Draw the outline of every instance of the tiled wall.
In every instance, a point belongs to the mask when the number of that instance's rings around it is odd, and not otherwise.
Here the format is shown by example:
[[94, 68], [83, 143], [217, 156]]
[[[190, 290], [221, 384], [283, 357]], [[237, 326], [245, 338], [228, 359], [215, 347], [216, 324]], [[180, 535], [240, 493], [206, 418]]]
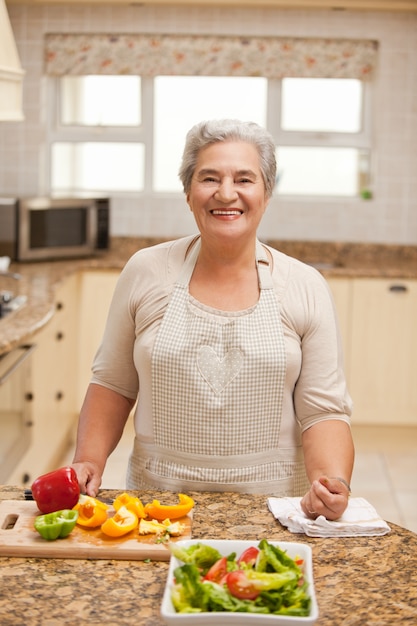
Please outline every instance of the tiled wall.
[[[328, 199], [323, 201], [274, 199], [269, 206], [259, 234], [270, 239], [289, 239], [417, 244], [417, 14], [337, 11], [293, 11], [289, 10], [127, 6], [75, 6], [65, 5], [13, 5], [8, 7], [22, 64], [26, 72], [24, 91], [25, 121], [16, 123], [0, 122], [0, 194], [23, 195], [45, 193], [45, 163], [43, 153], [47, 122], [46, 97], [47, 81], [43, 75], [43, 35], [47, 32], [166, 32], [362, 38], [378, 39], [380, 45], [380, 61], [374, 85], [373, 108], [374, 130], [374, 199], [370, 201]], [[114, 235], [133, 235], [173, 237], [194, 232], [194, 225], [186, 203], [162, 201], [157, 210], [147, 207], [146, 202], [122, 198], [113, 198], [112, 231]]]

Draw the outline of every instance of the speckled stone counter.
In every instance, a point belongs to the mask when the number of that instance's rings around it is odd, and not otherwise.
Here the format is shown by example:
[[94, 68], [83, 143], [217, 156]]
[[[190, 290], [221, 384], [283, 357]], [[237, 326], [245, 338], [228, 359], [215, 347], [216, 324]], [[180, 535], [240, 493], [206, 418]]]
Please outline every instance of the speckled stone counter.
[[[92, 258], [49, 262], [17, 263], [11, 264], [10, 270], [21, 275], [20, 281], [0, 275], [0, 290], [10, 290], [16, 295], [27, 295], [27, 303], [19, 310], [0, 320], [0, 355], [27, 341], [41, 328], [47, 323], [54, 313], [54, 292], [58, 285], [72, 273], [85, 270], [121, 270], [130, 256], [138, 249], [157, 243], [162, 240], [146, 238], [112, 238], [111, 249]], [[287, 254], [315, 266], [327, 277], [367, 277], [399, 279], [417, 279], [417, 246], [392, 246], [386, 245], [291, 241], [274, 241], [266, 242]]]
[[[417, 535], [391, 523], [391, 533], [381, 537], [336, 538], [316, 539], [290, 533], [277, 522], [267, 508], [265, 496], [207, 493], [190, 493], [196, 502], [193, 521], [193, 538], [210, 538], [256, 540], [266, 538], [270, 540], [303, 542], [309, 544], [313, 551], [314, 578], [320, 614], [317, 626], [390, 626], [417, 623]], [[0, 557], [0, 625], [5, 626], [83, 626], [93, 624], [120, 626], [161, 626], [160, 606], [168, 568], [168, 562], [21, 558]], [[2, 487], [0, 491], [0, 499], [23, 499], [23, 491], [12, 487]], [[102, 490], [99, 498], [110, 503], [118, 492]], [[148, 492], [136, 492], [146, 503], [156, 495]], [[158, 493], [160, 501], [172, 501], [172, 494]]]

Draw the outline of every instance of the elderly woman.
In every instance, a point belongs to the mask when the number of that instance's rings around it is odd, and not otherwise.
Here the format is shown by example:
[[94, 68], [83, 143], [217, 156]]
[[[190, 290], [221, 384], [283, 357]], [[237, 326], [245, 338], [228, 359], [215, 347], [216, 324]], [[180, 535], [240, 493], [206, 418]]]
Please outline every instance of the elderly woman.
[[313, 518], [320, 514], [336, 520], [347, 506], [354, 454], [349, 422], [351, 403], [345, 384], [340, 339], [332, 299], [325, 281], [316, 270], [259, 242], [256, 233], [273, 191], [276, 171], [275, 146], [271, 136], [257, 124], [225, 120], [202, 122], [191, 129], [187, 135], [180, 174], [188, 204], [200, 233], [138, 251], [127, 263], [119, 279], [109, 313], [104, 336], [93, 364], [93, 375], [80, 416], [74, 465], [82, 491], [96, 496], [107, 459], [119, 441], [127, 419], [137, 401], [134, 418], [136, 436], [128, 468], [127, 488], [248, 492], [279, 496], [301, 496], [304, 513]]

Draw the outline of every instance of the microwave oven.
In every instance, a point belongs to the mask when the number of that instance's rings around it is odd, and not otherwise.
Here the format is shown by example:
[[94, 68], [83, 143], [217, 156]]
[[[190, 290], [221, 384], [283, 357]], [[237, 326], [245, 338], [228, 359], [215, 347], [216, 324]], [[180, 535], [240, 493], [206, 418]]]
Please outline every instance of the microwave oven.
[[110, 200], [106, 198], [68, 198], [32, 197], [30, 198], [0, 198], [0, 256], [7, 256], [16, 261], [30, 261], [60, 259], [90, 256], [109, 247], [109, 234]]

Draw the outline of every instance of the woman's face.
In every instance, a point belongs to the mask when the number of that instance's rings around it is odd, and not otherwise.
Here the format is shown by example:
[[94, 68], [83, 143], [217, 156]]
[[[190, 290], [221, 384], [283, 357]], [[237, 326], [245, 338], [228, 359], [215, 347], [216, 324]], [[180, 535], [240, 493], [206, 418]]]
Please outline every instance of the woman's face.
[[266, 208], [268, 201], [259, 164], [259, 156], [255, 145], [241, 141], [216, 142], [201, 150], [198, 157], [187, 200], [198, 227], [203, 237], [226, 238], [253, 238]]

